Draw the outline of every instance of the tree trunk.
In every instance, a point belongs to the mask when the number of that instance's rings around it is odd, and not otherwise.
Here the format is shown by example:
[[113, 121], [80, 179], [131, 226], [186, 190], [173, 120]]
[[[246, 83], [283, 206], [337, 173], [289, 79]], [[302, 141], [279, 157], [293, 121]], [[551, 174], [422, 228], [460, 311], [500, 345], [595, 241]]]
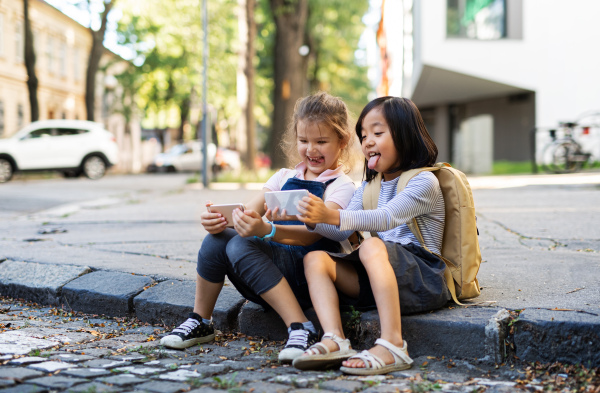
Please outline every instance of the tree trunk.
[[276, 28], [274, 58], [274, 103], [272, 130], [270, 140], [270, 151], [273, 168], [280, 168], [289, 165], [288, 160], [280, 146], [282, 137], [291, 118], [296, 101], [303, 96], [306, 78], [304, 60], [299, 51], [304, 39], [308, 10], [308, 0], [270, 0], [271, 7], [274, 17]]
[[29, 92], [30, 113], [32, 122], [39, 120], [39, 107], [37, 95], [38, 81], [35, 69], [36, 57], [30, 18], [29, 17], [29, 0], [24, 0], [24, 20], [25, 42], [24, 52], [25, 60], [24, 58], [28, 77], [27, 84]]
[[95, 32], [90, 26], [89, 30], [92, 36], [92, 45], [89, 56], [86, 77], [86, 85], [85, 100], [87, 115], [87, 120], [94, 121], [95, 98], [96, 74], [98, 70], [101, 57], [104, 50], [103, 42], [107, 23], [107, 16], [116, 0], [112, 0], [104, 3], [105, 8], [101, 15], [101, 27]]
[[191, 94], [184, 97], [180, 105], [180, 124], [178, 130], [177, 141], [181, 144], [184, 140], [184, 135], [185, 125], [189, 123], [189, 117], [191, 105]]

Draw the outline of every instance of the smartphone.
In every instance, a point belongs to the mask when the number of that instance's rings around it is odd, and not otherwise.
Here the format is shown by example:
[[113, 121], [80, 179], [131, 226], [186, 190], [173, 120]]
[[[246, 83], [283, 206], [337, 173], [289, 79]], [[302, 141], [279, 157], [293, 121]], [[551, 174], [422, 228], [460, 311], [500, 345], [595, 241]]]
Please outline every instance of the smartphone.
[[279, 206], [279, 214], [283, 210], [285, 210], [287, 215], [297, 215], [301, 213], [298, 210], [298, 204], [301, 199], [310, 193], [306, 190], [288, 190], [284, 191], [274, 191], [265, 193], [265, 200], [269, 209], [272, 210]]
[[234, 227], [233, 223], [232, 214], [234, 209], [239, 209], [243, 212], [245, 208], [243, 204], [239, 203], [233, 204], [221, 204], [211, 205], [207, 207], [207, 210], [212, 213], [220, 213], [227, 221], [227, 227]]

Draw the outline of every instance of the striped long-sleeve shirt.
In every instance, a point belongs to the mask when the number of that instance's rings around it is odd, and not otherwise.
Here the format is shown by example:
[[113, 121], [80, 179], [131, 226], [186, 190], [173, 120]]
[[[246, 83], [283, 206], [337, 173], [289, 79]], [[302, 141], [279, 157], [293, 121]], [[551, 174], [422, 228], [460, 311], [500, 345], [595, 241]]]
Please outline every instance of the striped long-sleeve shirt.
[[397, 184], [399, 177], [387, 182], [383, 180], [376, 210], [363, 210], [363, 193], [366, 182], [362, 184], [360, 188], [356, 190], [346, 210], [340, 210], [340, 225], [317, 224], [314, 231], [333, 240], [342, 241], [355, 231], [377, 232], [379, 237], [383, 240], [403, 244], [413, 243], [420, 246], [419, 242], [411, 232], [406, 223], [416, 218], [427, 248], [431, 251], [439, 254], [441, 249], [445, 217], [444, 202], [442, 193], [437, 178], [430, 172], [422, 172], [410, 180], [404, 190], [397, 195]]

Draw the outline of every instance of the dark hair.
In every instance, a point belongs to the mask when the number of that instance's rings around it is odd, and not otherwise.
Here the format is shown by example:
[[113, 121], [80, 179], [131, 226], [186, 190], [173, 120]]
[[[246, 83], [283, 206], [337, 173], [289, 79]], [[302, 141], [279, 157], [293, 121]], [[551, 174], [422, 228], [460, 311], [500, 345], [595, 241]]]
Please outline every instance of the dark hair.
[[[435, 165], [438, 154], [438, 150], [427, 130], [418, 108], [410, 99], [398, 97], [384, 96], [373, 100], [366, 105], [359, 116], [356, 126], [356, 133], [362, 144], [362, 124], [366, 115], [375, 108], [380, 108], [383, 115], [389, 127], [400, 161], [398, 167], [393, 169], [394, 172]], [[377, 172], [368, 168], [366, 158], [365, 160], [364, 174], [365, 180], [370, 181], [377, 176]]]

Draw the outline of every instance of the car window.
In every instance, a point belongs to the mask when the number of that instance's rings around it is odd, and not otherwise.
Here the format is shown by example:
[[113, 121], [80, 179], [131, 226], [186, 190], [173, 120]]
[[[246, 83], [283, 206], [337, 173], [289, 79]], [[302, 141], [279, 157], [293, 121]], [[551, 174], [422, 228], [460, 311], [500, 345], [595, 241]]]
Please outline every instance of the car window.
[[29, 134], [29, 138], [38, 138], [46, 136], [52, 136], [57, 134], [57, 130], [52, 128], [45, 128], [43, 129], [39, 129], [34, 131]]
[[65, 128], [60, 128], [62, 129], [58, 129], [58, 135], [62, 136], [71, 135], [77, 135], [82, 134], [88, 132], [88, 130], [81, 129]]

